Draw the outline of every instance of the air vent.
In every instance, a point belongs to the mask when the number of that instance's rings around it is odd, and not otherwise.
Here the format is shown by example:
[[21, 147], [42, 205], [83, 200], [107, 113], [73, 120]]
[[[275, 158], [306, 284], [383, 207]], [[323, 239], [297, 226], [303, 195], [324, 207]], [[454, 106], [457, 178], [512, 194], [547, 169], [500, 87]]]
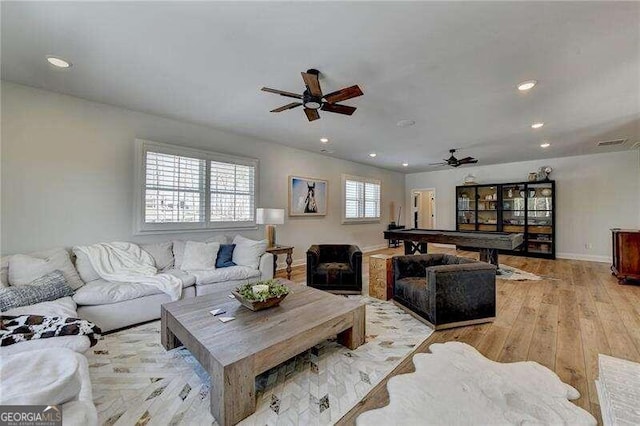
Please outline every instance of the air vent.
[[597, 144], [597, 146], [602, 147], [615, 146], [624, 144], [626, 141], [626, 139], [618, 139], [614, 140], [604, 141], [599, 141]]

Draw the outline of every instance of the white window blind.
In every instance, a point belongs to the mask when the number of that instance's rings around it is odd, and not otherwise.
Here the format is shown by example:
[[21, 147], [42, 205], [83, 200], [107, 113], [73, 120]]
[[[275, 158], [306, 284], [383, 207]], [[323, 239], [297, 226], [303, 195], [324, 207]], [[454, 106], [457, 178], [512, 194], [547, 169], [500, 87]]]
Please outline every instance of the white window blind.
[[145, 223], [179, 223], [202, 222], [204, 217], [204, 197], [205, 183], [204, 178], [205, 160], [153, 152], [147, 152], [146, 158], [145, 199]]
[[378, 220], [380, 217], [380, 182], [363, 178], [349, 177], [344, 177], [344, 217], [345, 221], [355, 221]]
[[256, 186], [258, 161], [250, 158], [236, 157], [188, 148], [140, 140], [136, 140], [138, 172], [136, 174], [136, 190], [139, 195], [136, 202], [135, 232], [141, 234], [148, 232], [174, 232], [190, 230], [215, 229], [231, 229], [249, 227], [255, 227]]
[[250, 166], [211, 161], [210, 166], [211, 170], [210, 174], [211, 178], [210, 182], [211, 194], [211, 209], [210, 220], [213, 222], [224, 222], [253, 221], [255, 208], [254, 202], [255, 172], [255, 168]]

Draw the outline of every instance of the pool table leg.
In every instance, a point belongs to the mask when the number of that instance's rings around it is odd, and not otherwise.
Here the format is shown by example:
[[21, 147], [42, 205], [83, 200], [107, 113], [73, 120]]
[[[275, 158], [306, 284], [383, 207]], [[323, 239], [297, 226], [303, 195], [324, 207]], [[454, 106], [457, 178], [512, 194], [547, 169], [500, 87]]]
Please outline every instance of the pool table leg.
[[417, 252], [420, 254], [428, 254], [428, 243], [424, 242], [416, 242], [404, 240], [404, 249], [405, 255], [412, 255]]
[[498, 257], [498, 250], [490, 248], [480, 248], [480, 260], [494, 265], [498, 268], [497, 274], [500, 274], [499, 264]]

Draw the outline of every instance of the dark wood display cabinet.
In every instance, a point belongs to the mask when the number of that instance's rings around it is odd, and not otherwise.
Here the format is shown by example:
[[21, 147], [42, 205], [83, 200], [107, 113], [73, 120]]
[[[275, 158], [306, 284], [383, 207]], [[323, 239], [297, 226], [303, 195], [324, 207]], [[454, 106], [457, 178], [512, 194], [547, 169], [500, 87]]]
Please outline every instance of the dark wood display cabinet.
[[640, 230], [632, 230], [615, 228], [611, 229], [612, 235], [613, 261], [611, 269], [612, 273], [621, 281], [636, 280], [640, 280]]
[[555, 259], [555, 181], [545, 181], [504, 183], [456, 186], [456, 229], [460, 231], [470, 231], [524, 233], [524, 244], [518, 249], [514, 251], [504, 251], [504, 253]]

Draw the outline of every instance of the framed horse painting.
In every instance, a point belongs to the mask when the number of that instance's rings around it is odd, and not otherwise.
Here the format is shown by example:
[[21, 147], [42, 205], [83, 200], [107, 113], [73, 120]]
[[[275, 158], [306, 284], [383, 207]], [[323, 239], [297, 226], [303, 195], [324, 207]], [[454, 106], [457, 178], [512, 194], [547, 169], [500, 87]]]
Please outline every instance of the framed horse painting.
[[323, 216], [327, 214], [328, 181], [320, 179], [295, 176], [289, 176], [289, 216]]

